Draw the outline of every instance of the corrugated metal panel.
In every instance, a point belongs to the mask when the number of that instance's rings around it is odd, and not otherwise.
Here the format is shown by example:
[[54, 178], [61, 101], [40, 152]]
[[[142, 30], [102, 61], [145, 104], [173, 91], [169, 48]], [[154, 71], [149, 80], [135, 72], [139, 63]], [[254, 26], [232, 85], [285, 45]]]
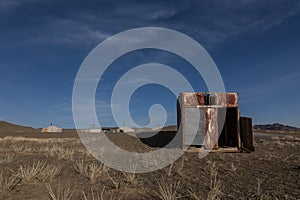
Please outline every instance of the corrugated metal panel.
[[[189, 107], [185, 109], [184, 117], [185, 115], [185, 124], [183, 128], [184, 134], [184, 144], [187, 145], [202, 145], [204, 144], [205, 130], [204, 117], [205, 113], [203, 109], [201, 109], [194, 107]], [[195, 127], [199, 127], [195, 136], [194, 130], [195, 132]]]

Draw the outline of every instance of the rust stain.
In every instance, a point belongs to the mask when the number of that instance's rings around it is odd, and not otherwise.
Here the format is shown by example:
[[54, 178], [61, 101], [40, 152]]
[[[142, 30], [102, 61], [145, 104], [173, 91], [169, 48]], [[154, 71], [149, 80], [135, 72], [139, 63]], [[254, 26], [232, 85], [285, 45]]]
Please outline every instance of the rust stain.
[[226, 98], [226, 94], [224, 93], [219, 93], [215, 94], [216, 99], [215, 97], [216, 106], [217, 105], [222, 106], [226, 106], [227, 103]]
[[198, 104], [196, 105], [204, 105], [205, 103], [205, 97], [203, 93], [196, 93], [197, 102]]
[[[185, 106], [197, 106], [212, 105], [228, 107], [238, 107], [238, 94], [236, 93], [181, 93], [184, 103]], [[211, 98], [210, 100], [206, 100], [206, 98]], [[207, 102], [212, 102], [211, 104], [207, 104]], [[214, 97], [214, 100], [211, 99]]]
[[186, 106], [195, 106], [199, 105], [198, 99], [197, 95], [193, 94], [185, 94], [184, 97], [184, 102]]
[[218, 139], [217, 116], [217, 109], [215, 108], [208, 108], [206, 109], [205, 110], [205, 127], [206, 131], [205, 140], [205, 149], [214, 149], [214, 150], [218, 149]]
[[200, 106], [203, 100], [204, 102], [204, 98], [200, 96], [202, 96], [202, 94], [185, 94], [183, 98], [184, 98], [184, 102], [185, 106], [196, 106], [200, 104]]
[[230, 107], [237, 107], [238, 105], [238, 100], [237, 93], [227, 93], [226, 95], [227, 105], [225, 106]]

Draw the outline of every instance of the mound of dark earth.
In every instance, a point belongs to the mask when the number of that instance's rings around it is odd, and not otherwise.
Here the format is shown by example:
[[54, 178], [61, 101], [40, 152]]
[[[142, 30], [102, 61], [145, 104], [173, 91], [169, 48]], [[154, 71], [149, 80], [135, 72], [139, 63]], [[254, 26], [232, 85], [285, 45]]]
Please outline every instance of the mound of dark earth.
[[3, 121], [0, 121], [0, 132], [12, 132], [10, 131], [19, 132], [30, 132], [35, 131], [37, 130], [31, 127], [24, 126], [18, 125], [11, 123]]

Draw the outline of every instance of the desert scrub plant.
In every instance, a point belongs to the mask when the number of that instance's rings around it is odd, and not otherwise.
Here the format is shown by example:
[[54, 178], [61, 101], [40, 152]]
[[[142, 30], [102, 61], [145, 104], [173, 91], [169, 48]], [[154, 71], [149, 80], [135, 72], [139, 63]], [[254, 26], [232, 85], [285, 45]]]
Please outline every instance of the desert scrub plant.
[[202, 198], [198, 197], [198, 195], [194, 192], [193, 192], [190, 190], [188, 190], [188, 192], [190, 196], [190, 198], [192, 198], [198, 200], [204, 200]]
[[13, 151], [18, 152], [23, 152], [23, 151], [25, 147], [24, 145], [12, 145], [11, 147]]
[[111, 176], [108, 170], [107, 172], [107, 176], [110, 180], [114, 186], [115, 189], [119, 189], [121, 185], [122, 180], [119, 173], [117, 174], [117, 178], [116, 179]]
[[109, 197], [108, 199], [108, 197], [104, 197], [104, 195], [106, 191], [106, 187], [104, 186], [101, 193], [100, 192], [100, 196], [98, 192], [96, 195], [91, 187], [91, 194], [89, 195], [87, 194], [83, 191], [82, 190], [83, 195], [83, 199], [86, 200], [121, 200], [123, 199], [125, 194], [126, 194], [126, 190], [118, 191], [111, 191]]
[[183, 156], [182, 157], [180, 160], [176, 162], [176, 169], [177, 175], [178, 173], [181, 177], [185, 177], [184, 172], [184, 165], [186, 161], [188, 161], [187, 157]]
[[29, 153], [35, 152], [39, 152], [39, 148], [37, 147], [33, 147], [33, 143], [32, 145], [25, 144], [27, 145], [24, 145], [22, 152], [25, 153], [31, 152]]
[[56, 189], [53, 189], [51, 185], [49, 184], [46, 185], [46, 190], [48, 197], [49, 200], [70, 200], [74, 192], [74, 191], [70, 186], [66, 187], [62, 187], [60, 181]]
[[109, 199], [110, 200], [120, 200], [124, 199], [125, 193], [126, 195], [126, 190], [125, 189], [127, 188], [122, 189], [124, 190], [119, 191], [115, 191], [111, 192]]
[[130, 161], [129, 167], [129, 171], [131, 171], [131, 173], [127, 172], [124, 172], [122, 171], [123, 176], [125, 177], [125, 181], [131, 185], [132, 186], [134, 186], [136, 184], [137, 180], [137, 173], [136, 175], [137, 166], [136, 164], [132, 164]]
[[86, 165], [84, 161], [85, 160], [79, 160], [81, 161], [76, 161], [74, 165], [73, 166], [76, 172], [82, 175], [86, 175], [88, 170]]
[[13, 175], [8, 177], [4, 177], [3, 172], [1, 172], [0, 175], [0, 191], [7, 190], [13, 190], [15, 187], [20, 181], [20, 179], [18, 177], [14, 176]]
[[57, 144], [54, 144], [51, 146], [40, 147], [41, 151], [45, 152], [47, 156], [56, 156], [59, 158], [57, 159], [72, 161], [74, 160], [74, 150], [72, 149], [67, 148], [63, 148], [63, 147]]
[[161, 180], [156, 180], [158, 187], [157, 194], [159, 198], [159, 199], [164, 200], [175, 200], [180, 198], [178, 191], [180, 183], [180, 181], [176, 181], [173, 183], [168, 183], [163, 179], [159, 179]]
[[78, 161], [76, 161], [74, 165], [74, 170], [75, 168], [76, 172], [87, 177], [90, 181], [91, 183], [95, 183], [98, 177], [99, 177], [104, 174], [104, 173], [108, 171], [108, 168], [103, 164], [91, 163], [87, 163], [82, 160]]
[[46, 165], [42, 171], [38, 174], [37, 178], [42, 182], [51, 182], [53, 181], [55, 177], [59, 176], [61, 172], [61, 168], [58, 166], [53, 165], [49, 164], [51, 165]]
[[2, 163], [6, 163], [11, 162], [15, 160], [16, 156], [15, 156], [12, 154], [8, 154], [4, 155], [4, 157], [0, 157], [0, 165]]
[[45, 167], [46, 161], [37, 161], [39, 162], [35, 162], [31, 165], [20, 165], [18, 170], [16, 174], [16, 176], [22, 180], [23, 182], [28, 183], [34, 179], [42, 172]]
[[[104, 197], [103, 197], [105, 190], [105, 185], [100, 195], [98, 194], [100, 193], [95, 194], [93, 188], [91, 188], [91, 193], [90, 195], [86, 195], [84, 191], [82, 191], [83, 195], [83, 199], [86, 200], [90, 200], [88, 199], [95, 200], [104, 200]], [[91, 196], [89, 199], [88, 196]]]
[[173, 173], [177, 173], [178, 174], [182, 177], [184, 177], [184, 167], [185, 161], [189, 160], [184, 156], [182, 156], [182, 158], [176, 162], [172, 162], [169, 166], [170, 167], [166, 168], [166, 173], [168, 177], [172, 176]]
[[60, 148], [59, 144], [54, 144], [50, 147], [49, 148], [48, 152], [50, 156], [57, 156], [57, 153], [61, 147]]
[[59, 159], [73, 161], [74, 159], [73, 160], [74, 156], [74, 150], [60, 147], [59, 149], [58, 147], [57, 155]]
[[131, 173], [123, 172], [122, 173], [125, 178], [125, 181], [131, 185], [132, 186], [134, 186], [136, 184], [137, 180], [137, 175], [135, 173]]
[[101, 164], [100, 165], [95, 163], [90, 163], [92, 164], [87, 165], [88, 170], [87, 177], [90, 179], [91, 183], [95, 183], [98, 177], [100, 177], [103, 173], [107, 171], [107, 167], [105, 165]]
[[169, 178], [171, 176], [174, 164], [174, 162], [172, 162], [169, 167], [167, 171], [167, 174]]
[[210, 190], [207, 197], [208, 200], [215, 200], [220, 199], [220, 198], [222, 195], [222, 187], [221, 182], [218, 177], [218, 174], [216, 162], [208, 161], [207, 162], [208, 167], [210, 170]]
[[[122, 179], [121, 174], [122, 173], [115, 173], [115, 179], [108, 170], [107, 172], [107, 176], [110, 180], [113, 185], [114, 188], [117, 189], [122, 189], [124, 191], [127, 187], [129, 183], [124, 181], [124, 179]], [[124, 183], [126, 184], [121, 184]]]
[[81, 147], [81, 148], [76, 151], [82, 156], [80, 157], [86, 157], [87, 158], [91, 157], [91, 153], [86, 149]]

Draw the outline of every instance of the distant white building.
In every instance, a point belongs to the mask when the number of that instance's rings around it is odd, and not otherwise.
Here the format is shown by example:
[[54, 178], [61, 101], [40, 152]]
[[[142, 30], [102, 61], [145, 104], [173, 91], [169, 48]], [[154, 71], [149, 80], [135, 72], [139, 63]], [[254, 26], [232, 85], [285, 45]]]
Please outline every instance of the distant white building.
[[79, 131], [81, 133], [103, 133], [103, 130], [100, 128], [91, 128], [87, 129], [80, 129], [76, 130]]
[[135, 130], [131, 128], [125, 126], [123, 127], [122, 127], [119, 129], [123, 132], [128, 133], [135, 132]]
[[159, 127], [152, 128], [152, 131], [159, 131], [163, 129], [163, 127], [157, 126]]
[[41, 132], [44, 133], [55, 133], [62, 132], [62, 128], [60, 128], [54, 125], [53, 126], [51, 122], [51, 125], [47, 127], [43, 128]]
[[83, 133], [101, 133], [104, 131], [100, 128], [95, 126], [93, 122], [88, 129], [81, 129], [80, 132]]
[[88, 133], [102, 133], [103, 132], [101, 128], [90, 128], [85, 131]]

